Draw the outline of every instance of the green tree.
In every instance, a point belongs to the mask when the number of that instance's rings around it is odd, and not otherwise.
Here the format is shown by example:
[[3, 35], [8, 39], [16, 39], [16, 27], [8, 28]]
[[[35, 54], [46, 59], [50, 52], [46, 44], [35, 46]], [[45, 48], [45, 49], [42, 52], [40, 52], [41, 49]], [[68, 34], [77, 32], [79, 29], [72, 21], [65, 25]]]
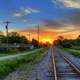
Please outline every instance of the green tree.
[[29, 43], [28, 39], [24, 36], [20, 36], [17, 32], [12, 32], [8, 34], [8, 37], [6, 36], [2, 38], [2, 42], [5, 43], [7, 43], [7, 37], [8, 39], [8, 43], [11, 44], [15, 44], [13, 43], [20, 44], [28, 44]]

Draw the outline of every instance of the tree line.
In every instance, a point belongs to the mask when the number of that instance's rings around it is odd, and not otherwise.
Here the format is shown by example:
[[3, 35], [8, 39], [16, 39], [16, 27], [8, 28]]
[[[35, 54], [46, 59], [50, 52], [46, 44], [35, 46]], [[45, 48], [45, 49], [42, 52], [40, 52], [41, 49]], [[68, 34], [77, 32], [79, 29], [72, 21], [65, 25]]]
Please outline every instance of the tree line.
[[36, 39], [32, 39], [32, 41], [29, 41], [25, 36], [21, 36], [19, 33], [15, 32], [9, 32], [7, 37], [6, 35], [5, 35], [0, 32], [0, 51], [4, 52], [7, 51], [11, 51], [9, 50], [15, 51], [17, 49], [19, 50], [23, 50], [31, 47], [32, 45], [34, 48], [38, 48], [39, 44], [39, 43]]
[[67, 48], [76, 47], [80, 47], [80, 35], [75, 39], [65, 39], [61, 36], [60, 35], [57, 41], [56, 40], [57, 45], [63, 47]]

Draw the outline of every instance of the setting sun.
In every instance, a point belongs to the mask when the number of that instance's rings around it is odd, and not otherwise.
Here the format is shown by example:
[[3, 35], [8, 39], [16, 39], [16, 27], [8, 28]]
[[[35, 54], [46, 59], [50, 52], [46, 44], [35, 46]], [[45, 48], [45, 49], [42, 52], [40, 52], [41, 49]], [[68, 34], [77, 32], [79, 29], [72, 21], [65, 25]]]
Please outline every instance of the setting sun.
[[46, 38], [41, 41], [45, 43], [47, 42], [52, 43], [53, 41], [53, 40], [49, 38]]

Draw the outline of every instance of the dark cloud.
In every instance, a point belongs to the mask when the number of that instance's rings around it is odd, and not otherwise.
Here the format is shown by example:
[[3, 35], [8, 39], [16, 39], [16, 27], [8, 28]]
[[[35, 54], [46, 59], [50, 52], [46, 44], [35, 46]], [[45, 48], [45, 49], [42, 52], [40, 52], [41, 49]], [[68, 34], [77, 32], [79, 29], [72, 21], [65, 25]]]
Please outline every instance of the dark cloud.
[[43, 20], [44, 26], [55, 28], [55, 29], [65, 27], [67, 25], [65, 24], [61, 21], [55, 20], [51, 20], [45, 19]]
[[72, 28], [73, 27], [76, 29], [80, 29], [80, 10], [79, 9], [77, 10], [72, 10], [72, 12], [70, 12], [63, 14], [63, 18], [59, 19], [60, 20], [56, 19], [58, 20], [54, 20], [44, 19], [43, 21], [44, 25], [49, 27], [57, 29], [70, 27], [70, 24]]
[[62, 20], [64, 24], [65, 23], [71, 25], [75, 27], [75, 29], [78, 29], [79, 31], [80, 27], [80, 10], [76, 10], [78, 11], [74, 11], [73, 13], [69, 13], [65, 15], [64, 14], [64, 19]]

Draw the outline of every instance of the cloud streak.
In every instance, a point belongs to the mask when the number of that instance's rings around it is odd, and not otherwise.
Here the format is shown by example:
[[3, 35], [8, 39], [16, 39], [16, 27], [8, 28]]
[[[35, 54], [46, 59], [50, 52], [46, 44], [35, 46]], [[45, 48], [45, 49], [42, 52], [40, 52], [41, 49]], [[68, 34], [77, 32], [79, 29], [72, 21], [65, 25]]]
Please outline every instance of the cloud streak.
[[[77, 31], [80, 30], [80, 26], [79, 25], [80, 25], [80, 20], [79, 20], [80, 18], [77, 20], [78, 15], [77, 14], [73, 14], [72, 16], [71, 15], [67, 15], [67, 17], [64, 18], [64, 20], [61, 20], [59, 21], [59, 20], [58, 21], [55, 21], [55, 20], [43, 20], [44, 26], [45, 29], [47, 29], [48, 31], [51, 31], [51, 32], [56, 32], [56, 33], [68, 33], [69, 32]], [[67, 20], [69, 20], [67, 21]], [[76, 17], [75, 16], [76, 16]], [[71, 17], [71, 18], [70, 18]], [[67, 18], [68, 18], [68, 19]], [[75, 19], [76, 18], [76, 19]]]
[[28, 8], [21, 8], [20, 11], [14, 13], [13, 16], [16, 17], [20, 17], [28, 15], [34, 13], [39, 13], [40, 11], [36, 9]]
[[51, 27], [52, 27], [56, 29], [58, 28], [59, 29], [63, 27], [63, 26], [67, 26], [66, 25], [62, 23], [62, 22], [57, 20], [56, 22], [56, 20], [52, 20], [44, 19], [43, 22], [44, 26]]
[[68, 14], [64, 15], [63, 14], [64, 18], [62, 21], [67, 24], [72, 26], [76, 28], [74, 29], [76, 29], [80, 30], [80, 11], [78, 10], [76, 11], [75, 11], [72, 13], [66, 13]]

